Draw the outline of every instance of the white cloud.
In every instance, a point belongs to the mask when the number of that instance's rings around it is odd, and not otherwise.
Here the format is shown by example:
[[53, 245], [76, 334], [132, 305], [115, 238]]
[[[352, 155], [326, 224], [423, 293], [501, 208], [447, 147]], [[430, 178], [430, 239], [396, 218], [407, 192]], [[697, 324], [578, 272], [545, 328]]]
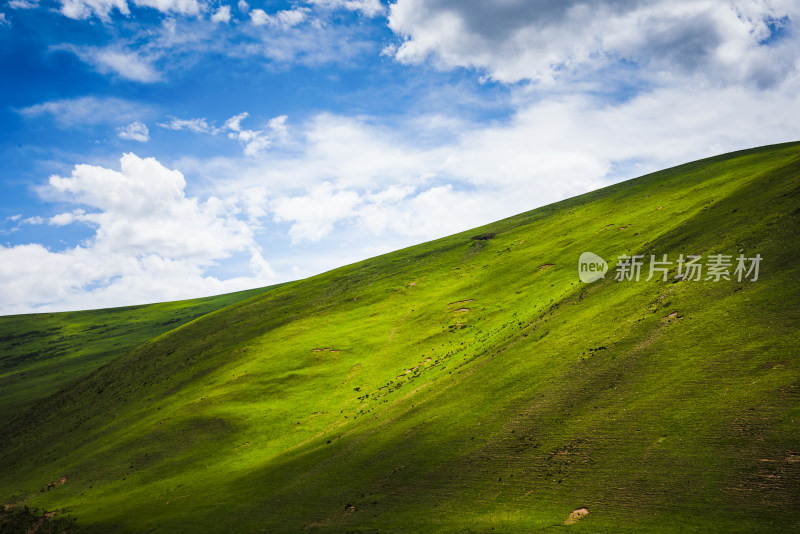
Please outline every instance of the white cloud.
[[250, 115], [246, 112], [228, 118], [222, 127], [218, 128], [204, 118], [182, 119], [173, 118], [167, 123], [157, 123], [160, 127], [176, 131], [185, 130], [197, 133], [216, 135], [222, 132], [226, 132], [229, 139], [239, 141], [244, 147], [244, 154], [250, 156], [255, 156], [272, 146], [274, 142], [284, 143], [288, 140], [289, 134], [286, 124], [287, 116], [283, 115], [270, 119], [267, 123], [267, 131], [244, 129], [240, 123]]
[[228, 138], [237, 140], [245, 146], [244, 151], [245, 155], [252, 156], [258, 155], [273, 144], [273, 137], [284, 138], [287, 134], [285, 123], [286, 121], [286, 116], [276, 117], [268, 122], [268, 126], [271, 131], [271, 135], [267, 134], [261, 130], [250, 130], [241, 128], [241, 121], [248, 117], [248, 113], [244, 112], [228, 119], [225, 123], [223, 129], [229, 130]]
[[13, 9], [34, 9], [39, 7], [39, 0], [11, 0], [8, 2], [8, 6]]
[[201, 10], [201, 5], [195, 0], [134, 0], [134, 4], [140, 7], [148, 7], [153, 8], [163, 13], [175, 13], [183, 15], [198, 15]]
[[224, 5], [219, 7], [211, 17], [210, 21], [217, 23], [226, 23], [230, 22], [231, 18], [231, 13], [230, 6]]
[[[125, 25], [126, 29], [103, 46], [67, 44], [53, 45], [49, 49], [69, 51], [101, 73], [141, 83], [169, 82], [171, 72], [187, 70], [210, 55], [226, 56], [238, 61], [261, 57], [268, 59], [271, 63], [316, 66], [322, 64], [351, 62], [356, 58], [375, 51], [376, 45], [368, 41], [363, 26], [338, 23], [332, 13], [306, 7], [298, 7], [269, 14], [262, 9], [251, 11], [251, 24], [219, 24], [233, 21], [230, 5], [213, 8], [203, 3], [170, 1], [152, 3], [164, 9], [174, 5], [171, 12], [195, 13], [194, 5], [198, 6], [197, 19], [169, 16], [162, 19], [160, 25], [144, 25], [133, 18]], [[82, 0], [64, 0], [77, 2], [71, 9], [75, 18], [89, 18], [96, 15], [108, 23], [112, 7], [116, 5], [122, 13], [130, 4], [125, 0], [102, 0], [93, 8]], [[244, 12], [249, 10], [247, 3], [242, 1], [238, 8]], [[208, 18], [198, 17], [205, 12], [209, 13]]]
[[183, 119], [172, 118], [168, 123], [158, 123], [158, 126], [168, 129], [177, 131], [186, 130], [196, 133], [204, 133], [213, 135], [219, 132], [219, 129], [209, 124], [205, 118]]
[[158, 81], [160, 76], [153, 66], [151, 61], [134, 52], [109, 49], [90, 49], [85, 52], [86, 59], [81, 58], [93, 64], [102, 72], [112, 72], [121, 77], [129, 80], [148, 83]]
[[123, 139], [141, 142], [145, 142], [149, 141], [149, 131], [147, 127], [143, 122], [136, 121], [126, 126], [118, 129], [118, 136]]
[[[91, 165], [77, 165], [69, 177], [52, 176], [48, 187], [63, 200], [85, 207], [51, 217], [49, 223], [55, 225], [86, 223], [95, 228], [94, 236], [78, 247], [55, 252], [36, 244], [0, 247], [0, 278], [9, 283], [0, 284], [0, 310], [5, 314], [39, 309], [71, 309], [179, 299], [270, 284], [275, 275], [264, 259], [254, 239], [255, 224], [238, 218], [239, 202], [235, 199], [222, 200], [213, 196], [203, 200], [185, 195], [185, 180], [180, 172], [168, 169], [152, 158], [143, 159], [131, 154], [124, 154], [119, 171]], [[250, 275], [222, 280], [207, 274], [207, 270], [235, 253], [245, 253], [250, 255]]]
[[117, 44], [104, 48], [64, 44], [51, 47], [52, 50], [63, 50], [73, 53], [82, 61], [94, 67], [100, 72], [106, 74], [114, 74], [124, 79], [145, 83], [150, 83], [160, 80], [161, 76], [156, 70], [153, 64], [156, 57], [148, 54], [148, 46], [135, 52], [124, 48]]
[[6, 15], [5, 13], [0, 12], [0, 26], [10, 26], [10, 22], [7, 20]]
[[591, 78], [597, 70], [624, 60], [635, 63], [649, 73], [678, 74], [706, 77], [717, 83], [738, 83], [746, 80], [765, 87], [789, 74], [794, 68], [798, 51], [796, 42], [762, 44], [770, 35], [770, 27], [783, 17], [800, 15], [800, 6], [792, 2], [761, 0], [661, 0], [622, 2], [602, 0], [588, 4], [578, 0], [558, 2], [485, 2], [454, 0], [399, 0], [390, 6], [389, 27], [405, 40], [396, 48], [386, 48], [401, 62], [418, 63], [430, 57], [441, 67], [474, 67], [485, 70], [492, 78], [504, 82], [527, 80], [548, 83], [576, 76]]
[[313, 241], [318, 241], [329, 233], [337, 221], [351, 217], [354, 209], [360, 202], [360, 198], [358, 194], [352, 191], [336, 191], [330, 183], [326, 182], [318, 186], [313, 187], [307, 194], [300, 196], [279, 198], [273, 202], [272, 208], [276, 222], [289, 221], [293, 223], [288, 233], [294, 242], [306, 240]]
[[289, 136], [288, 128], [286, 125], [288, 118], [285, 114], [274, 118], [273, 118], [268, 121], [267, 125], [271, 132], [273, 138], [277, 138], [279, 141], [286, 142]]
[[237, 6], [238, 10], [244, 13], [248, 12], [249, 10], [249, 4], [244, 0], [239, 0], [237, 4]]
[[307, 0], [308, 3], [330, 9], [344, 8], [348, 10], [360, 12], [367, 16], [372, 17], [384, 14], [385, 9], [379, 0]]
[[88, 96], [72, 99], [65, 99], [45, 102], [18, 110], [23, 116], [32, 117], [51, 116], [60, 128], [71, 128], [76, 126], [126, 122], [133, 121], [144, 115], [148, 115], [152, 112], [146, 107], [129, 101], [116, 98], [101, 98]]
[[254, 25], [258, 26], [267, 24], [270, 19], [265, 11], [260, 9], [254, 9], [250, 14], [251, 20]]
[[[130, 10], [127, 0], [59, 0], [61, 4], [61, 13], [70, 18], [78, 20], [84, 20], [95, 16], [107, 23], [110, 19], [110, 14], [115, 8], [121, 15], [130, 15]], [[137, 7], [146, 7], [155, 9], [163, 13], [175, 13], [183, 15], [196, 15], [200, 13], [201, 7], [197, 0], [132, 0]], [[27, 2], [30, 0], [13, 0], [20, 2]]]
[[289, 28], [296, 26], [306, 20], [309, 12], [308, 8], [297, 8], [290, 10], [282, 10], [277, 12], [273, 15], [267, 14], [263, 9], [255, 9], [250, 12], [251, 21], [254, 25], [259, 26], [267, 25], [276, 27]]
[[87, 19], [94, 15], [105, 21], [109, 21], [111, 11], [115, 9], [120, 13], [124, 15], [130, 14], [127, 2], [127, 0], [59, 0], [61, 4], [61, 13], [67, 17], [78, 20]]

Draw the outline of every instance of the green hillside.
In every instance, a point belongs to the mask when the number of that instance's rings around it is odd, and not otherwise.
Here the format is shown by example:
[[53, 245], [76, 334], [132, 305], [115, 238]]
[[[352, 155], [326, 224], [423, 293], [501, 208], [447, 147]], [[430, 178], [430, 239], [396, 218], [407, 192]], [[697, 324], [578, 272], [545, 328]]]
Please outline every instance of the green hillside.
[[198, 299], [100, 310], [65, 313], [42, 313], [0, 317], [0, 421], [0, 425], [7, 423], [10, 417], [38, 401], [55, 393], [78, 379], [138, 345], [203, 315], [262, 293], [264, 288]]
[[[800, 530], [800, 247], [800, 143], [729, 154], [662, 171], [525, 213], [481, 228], [386, 255], [286, 285], [195, 320], [140, 345], [54, 395], [19, 413], [0, 433], [0, 499], [70, 514], [84, 532], [795, 532]], [[618, 256], [682, 255], [762, 257], [758, 280], [705, 280], [675, 280], [677, 264], [670, 266], [669, 279], [614, 280]], [[608, 260], [610, 269], [605, 278], [588, 285], [578, 280], [578, 257], [588, 250]], [[590, 513], [571, 522], [567, 517], [582, 506]]]

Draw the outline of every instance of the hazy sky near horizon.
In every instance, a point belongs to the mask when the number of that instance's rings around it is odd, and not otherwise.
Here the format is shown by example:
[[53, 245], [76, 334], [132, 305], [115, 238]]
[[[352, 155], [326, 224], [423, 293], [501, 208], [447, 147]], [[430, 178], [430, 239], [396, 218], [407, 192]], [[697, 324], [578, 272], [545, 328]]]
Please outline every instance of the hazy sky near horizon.
[[0, 12], [0, 314], [97, 308], [204, 296], [301, 278], [395, 249], [450, 234], [668, 166], [733, 150], [800, 139], [800, 4], [794, 0], [293, 0], [4, 0]]

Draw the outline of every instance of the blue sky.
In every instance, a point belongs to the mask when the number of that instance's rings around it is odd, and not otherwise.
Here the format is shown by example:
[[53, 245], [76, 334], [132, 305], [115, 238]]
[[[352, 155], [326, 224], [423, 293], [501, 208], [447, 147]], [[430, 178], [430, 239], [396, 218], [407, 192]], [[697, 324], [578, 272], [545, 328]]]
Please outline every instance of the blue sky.
[[558, 0], [396, 0], [216, 1], [193, 0], [7, 0], [0, 7], [0, 70], [0, 314], [106, 307], [208, 295], [305, 277], [371, 256], [466, 229], [667, 166], [723, 152], [800, 138], [799, 7], [791, 0]]

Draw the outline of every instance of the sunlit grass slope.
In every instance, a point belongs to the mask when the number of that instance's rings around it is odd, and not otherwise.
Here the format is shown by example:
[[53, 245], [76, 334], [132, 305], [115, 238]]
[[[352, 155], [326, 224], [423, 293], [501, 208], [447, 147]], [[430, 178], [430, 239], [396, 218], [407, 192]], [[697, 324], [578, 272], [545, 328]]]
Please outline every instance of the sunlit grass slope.
[[[680, 166], [545, 207], [465, 233], [389, 254], [284, 286], [199, 319], [136, 348], [22, 414], [0, 432], [0, 497], [51, 510], [66, 509], [87, 532], [663, 532], [771, 532], [800, 530], [800, 223], [800, 144], [790, 144], [745, 151]], [[618, 255], [740, 254], [763, 257], [758, 281], [615, 281], [613, 271]], [[577, 280], [577, 260], [587, 250], [608, 259], [612, 269], [607, 277], [588, 286]], [[579, 506], [590, 513], [568, 527], [564, 520]]]
[[91, 311], [59, 313], [42, 313], [0, 317], [0, 425], [5, 424], [12, 415], [59, 390], [118, 356], [140, 344], [203, 315], [262, 293], [264, 288], [198, 299]]

